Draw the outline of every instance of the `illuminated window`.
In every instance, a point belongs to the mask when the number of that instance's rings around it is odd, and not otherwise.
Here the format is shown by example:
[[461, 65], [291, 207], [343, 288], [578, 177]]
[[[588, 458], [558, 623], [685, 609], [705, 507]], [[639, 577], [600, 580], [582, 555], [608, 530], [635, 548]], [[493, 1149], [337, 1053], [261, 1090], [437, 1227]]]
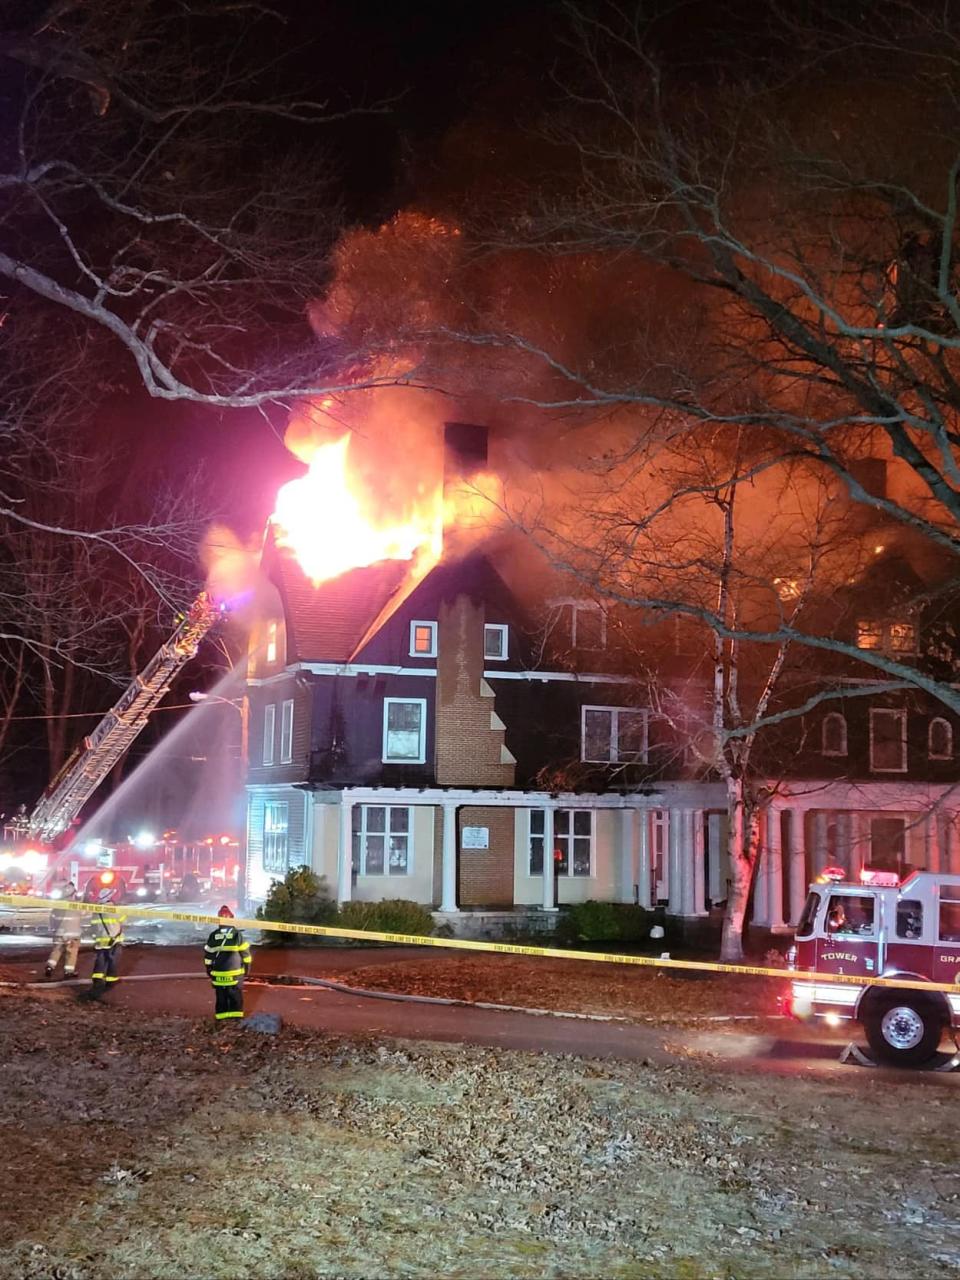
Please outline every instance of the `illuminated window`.
[[883, 628], [881, 623], [870, 620], [859, 620], [857, 626], [857, 647], [866, 650], [875, 650], [882, 648], [883, 638]]
[[264, 805], [263, 844], [263, 870], [283, 872], [287, 871], [288, 854], [289, 806], [287, 802], [267, 801]]
[[408, 699], [384, 698], [382, 762], [403, 763], [423, 763], [425, 759], [426, 699]]
[[264, 709], [264, 723], [262, 753], [262, 764], [267, 765], [273, 765], [275, 757], [276, 704], [268, 704]]
[[266, 663], [271, 664], [276, 663], [278, 650], [278, 625], [276, 621], [271, 621], [268, 625], [267, 631], [266, 652]]
[[870, 769], [876, 772], [905, 772], [907, 768], [906, 710], [871, 708], [870, 713]]
[[915, 653], [917, 648], [916, 637], [916, 629], [913, 624], [901, 622], [890, 623], [888, 628], [889, 648], [893, 653]]
[[292, 762], [293, 738], [294, 704], [294, 699], [284, 700], [281, 707], [280, 758], [280, 763], [288, 763]]
[[939, 717], [931, 720], [928, 730], [928, 758], [936, 760], [950, 760], [953, 756], [952, 727], [948, 721]]
[[410, 639], [409, 650], [410, 656], [423, 657], [435, 657], [437, 653], [437, 623], [430, 621], [411, 621], [410, 626]]
[[[593, 810], [556, 809], [554, 813], [553, 857], [555, 876], [590, 877], [593, 873]], [[543, 876], [544, 838], [545, 833], [544, 809], [532, 809], [530, 813], [528, 869], [530, 876]]]
[[352, 830], [353, 870], [362, 876], [407, 875], [412, 873], [412, 824], [410, 807], [355, 805], [353, 809]]
[[643, 709], [611, 707], [584, 706], [581, 710], [581, 761], [598, 763], [617, 763], [647, 760], [647, 712]]
[[485, 660], [504, 661], [508, 656], [508, 626], [501, 624], [486, 624], [484, 628], [484, 656]]
[[822, 725], [822, 754], [826, 756], [843, 757], [847, 756], [847, 725], [845, 717], [839, 713], [830, 713], [824, 717]]
[[909, 622], [870, 619], [857, 621], [857, 647], [866, 650], [881, 650], [894, 654], [914, 654], [917, 650], [917, 634], [915, 625]]

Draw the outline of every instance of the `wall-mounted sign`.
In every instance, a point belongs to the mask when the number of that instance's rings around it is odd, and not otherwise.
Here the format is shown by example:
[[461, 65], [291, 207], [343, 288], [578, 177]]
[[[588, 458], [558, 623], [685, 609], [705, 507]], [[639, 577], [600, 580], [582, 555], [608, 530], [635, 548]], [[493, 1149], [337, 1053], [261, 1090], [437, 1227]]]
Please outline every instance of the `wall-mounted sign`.
[[489, 829], [485, 827], [476, 827], [466, 826], [461, 829], [461, 849], [489, 849]]

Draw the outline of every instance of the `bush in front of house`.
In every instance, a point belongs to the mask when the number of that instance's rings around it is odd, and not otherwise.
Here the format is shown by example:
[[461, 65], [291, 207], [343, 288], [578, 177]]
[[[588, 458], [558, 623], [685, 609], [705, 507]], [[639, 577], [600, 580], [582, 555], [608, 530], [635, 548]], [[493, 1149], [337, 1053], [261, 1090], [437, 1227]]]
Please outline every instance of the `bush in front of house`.
[[369, 931], [425, 936], [432, 934], [434, 925], [433, 917], [429, 908], [409, 900], [399, 899], [390, 899], [374, 902], [353, 901], [343, 904], [339, 912], [338, 924], [345, 928]]
[[[337, 904], [331, 899], [324, 877], [319, 877], [306, 866], [289, 869], [282, 881], [272, 883], [263, 906], [257, 910], [257, 919], [288, 923], [331, 926], [337, 924]], [[313, 938], [305, 935], [266, 930], [263, 936], [264, 941], [272, 944], [301, 945], [328, 941], [321, 937]]]
[[591, 943], [619, 941], [621, 934], [620, 923], [614, 903], [588, 900], [582, 903], [574, 904], [566, 908], [557, 924], [556, 939], [563, 945], [574, 945], [585, 942]]

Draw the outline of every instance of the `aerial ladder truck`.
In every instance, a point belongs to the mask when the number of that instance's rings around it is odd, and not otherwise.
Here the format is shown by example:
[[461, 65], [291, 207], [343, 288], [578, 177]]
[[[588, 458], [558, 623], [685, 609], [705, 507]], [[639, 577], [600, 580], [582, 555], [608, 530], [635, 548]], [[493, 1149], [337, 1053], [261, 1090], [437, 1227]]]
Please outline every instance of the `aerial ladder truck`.
[[207, 592], [201, 592], [185, 614], [174, 632], [106, 714], [90, 735], [83, 739], [49, 784], [26, 822], [26, 833], [29, 838], [51, 844], [65, 832], [89, 799], [139, 735], [176, 675], [196, 653], [201, 642], [224, 612], [224, 607], [215, 603]]

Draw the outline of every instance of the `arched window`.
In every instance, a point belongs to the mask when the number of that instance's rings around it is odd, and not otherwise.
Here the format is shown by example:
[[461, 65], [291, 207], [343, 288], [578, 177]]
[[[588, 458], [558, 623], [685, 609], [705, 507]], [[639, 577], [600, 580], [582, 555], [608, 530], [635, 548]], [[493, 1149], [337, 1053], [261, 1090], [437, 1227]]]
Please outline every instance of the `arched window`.
[[948, 760], [953, 758], [953, 737], [951, 724], [945, 719], [937, 717], [931, 720], [928, 730], [928, 758], [936, 760]]
[[826, 715], [822, 723], [822, 734], [821, 751], [824, 756], [847, 756], [847, 724], [844, 715], [834, 712]]

